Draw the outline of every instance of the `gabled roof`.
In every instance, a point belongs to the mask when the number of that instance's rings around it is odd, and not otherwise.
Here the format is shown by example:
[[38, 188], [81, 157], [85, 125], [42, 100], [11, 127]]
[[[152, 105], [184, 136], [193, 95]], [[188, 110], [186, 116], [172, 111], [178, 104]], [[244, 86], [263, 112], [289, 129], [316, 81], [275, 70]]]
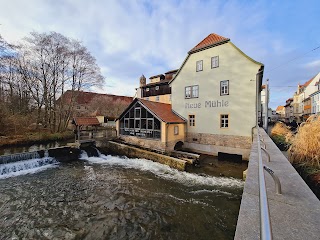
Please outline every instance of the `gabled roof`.
[[61, 99], [67, 104], [71, 103], [71, 99], [74, 95], [75, 97], [75, 102], [78, 104], [87, 104], [91, 102], [94, 98], [99, 97], [97, 98], [104, 97], [110, 97], [114, 101], [120, 100], [128, 103], [129, 104], [132, 100], [133, 99], [132, 97], [122, 96], [107, 94], [103, 94], [91, 92], [79, 91], [75, 91], [67, 90], [59, 99], [58, 101], [62, 100]]
[[180, 69], [174, 69], [176, 70], [171, 70], [166, 72], [165, 74], [177, 73], [176, 72]]
[[185, 120], [178, 116], [172, 111], [172, 107], [171, 104], [167, 104], [163, 103], [148, 101], [143, 99], [139, 99], [140, 102], [158, 117], [163, 121], [167, 123], [185, 123]]
[[187, 56], [178, 70], [178, 71], [174, 77], [169, 83], [170, 84], [177, 78], [179, 74], [182, 70], [185, 64], [188, 60], [190, 56], [194, 53], [214, 47], [220, 45], [227, 43], [234, 47], [237, 50], [245, 57], [256, 64], [260, 65], [261, 66], [258, 72], [259, 74], [259, 81], [260, 91], [261, 89], [262, 80], [263, 76], [264, 66], [262, 63], [256, 61], [247, 55], [231, 42], [229, 38], [226, 38], [217, 34], [213, 33], [211, 33], [204, 39], [193, 48], [189, 51]]
[[163, 103], [148, 101], [143, 99], [135, 98], [132, 102], [123, 112], [119, 117], [118, 119], [121, 119], [130, 108], [137, 102], [138, 102], [147, 109], [151, 112], [160, 120], [167, 123], [185, 123], [186, 121], [182, 118], [173, 112], [171, 104], [167, 104]]
[[276, 110], [277, 111], [282, 111], [284, 108], [284, 106], [278, 106]]
[[193, 48], [189, 51], [189, 54], [207, 48], [217, 45], [222, 44], [231, 40], [229, 39], [214, 33], [211, 33], [204, 39]]
[[99, 121], [98, 120], [96, 117], [76, 117], [73, 119], [76, 126], [93, 126], [100, 125]]

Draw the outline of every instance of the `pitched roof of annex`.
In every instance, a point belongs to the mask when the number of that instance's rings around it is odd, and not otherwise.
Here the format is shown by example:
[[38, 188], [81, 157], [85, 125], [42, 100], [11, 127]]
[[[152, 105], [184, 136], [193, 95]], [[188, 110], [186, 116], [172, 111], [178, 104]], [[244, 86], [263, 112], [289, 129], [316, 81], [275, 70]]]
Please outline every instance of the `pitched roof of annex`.
[[143, 99], [135, 98], [132, 102], [122, 113], [117, 119], [121, 119], [132, 106], [137, 102], [138, 102], [144, 107], [147, 109], [160, 120], [167, 123], [185, 123], [186, 121], [181, 117], [177, 114], [173, 112], [171, 104], [167, 104], [163, 103], [149, 101]]
[[163, 121], [167, 123], [185, 123], [186, 121], [173, 112], [171, 104], [162, 103], [144, 100], [145, 99], [139, 99], [140, 102], [147, 108], [152, 112], [159, 118]]
[[95, 126], [100, 125], [100, 124], [98, 120], [96, 117], [76, 117], [73, 119], [76, 126]]

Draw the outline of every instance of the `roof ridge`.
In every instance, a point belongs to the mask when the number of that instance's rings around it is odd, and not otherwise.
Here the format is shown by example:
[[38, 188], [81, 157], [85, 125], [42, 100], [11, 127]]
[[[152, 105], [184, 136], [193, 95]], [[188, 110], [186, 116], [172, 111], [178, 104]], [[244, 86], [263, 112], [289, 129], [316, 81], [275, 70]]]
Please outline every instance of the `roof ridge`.
[[217, 45], [230, 41], [230, 39], [222, 36], [215, 33], [210, 33], [208, 36], [201, 41], [193, 48], [189, 51], [189, 54], [195, 52], [195, 51], [199, 51], [205, 48], [206, 48]]

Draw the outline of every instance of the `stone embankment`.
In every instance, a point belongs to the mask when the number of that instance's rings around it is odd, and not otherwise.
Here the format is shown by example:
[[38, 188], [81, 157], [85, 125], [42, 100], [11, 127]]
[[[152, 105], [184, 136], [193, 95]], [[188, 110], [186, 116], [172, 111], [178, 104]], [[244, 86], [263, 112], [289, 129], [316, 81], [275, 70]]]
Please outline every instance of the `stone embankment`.
[[165, 164], [173, 168], [184, 171], [188, 162], [188, 161], [168, 156], [158, 153], [142, 149], [124, 144], [115, 142], [113, 141], [97, 141], [96, 144], [98, 148], [102, 150], [102, 152], [107, 152], [111, 154], [124, 155], [128, 157], [135, 158], [142, 158], [152, 160], [152, 161], [162, 163], [160, 164]]

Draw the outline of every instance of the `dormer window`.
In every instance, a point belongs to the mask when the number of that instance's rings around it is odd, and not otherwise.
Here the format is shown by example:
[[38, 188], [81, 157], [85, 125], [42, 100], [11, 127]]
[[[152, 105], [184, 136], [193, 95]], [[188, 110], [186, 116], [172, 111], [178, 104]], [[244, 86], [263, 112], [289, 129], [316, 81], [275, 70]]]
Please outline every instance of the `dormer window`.
[[196, 72], [202, 71], [203, 69], [203, 60], [200, 60], [196, 62]]
[[146, 88], [147, 93], [149, 90], [149, 88]]
[[159, 86], [157, 86], [156, 85], [155, 90], [159, 90]]

